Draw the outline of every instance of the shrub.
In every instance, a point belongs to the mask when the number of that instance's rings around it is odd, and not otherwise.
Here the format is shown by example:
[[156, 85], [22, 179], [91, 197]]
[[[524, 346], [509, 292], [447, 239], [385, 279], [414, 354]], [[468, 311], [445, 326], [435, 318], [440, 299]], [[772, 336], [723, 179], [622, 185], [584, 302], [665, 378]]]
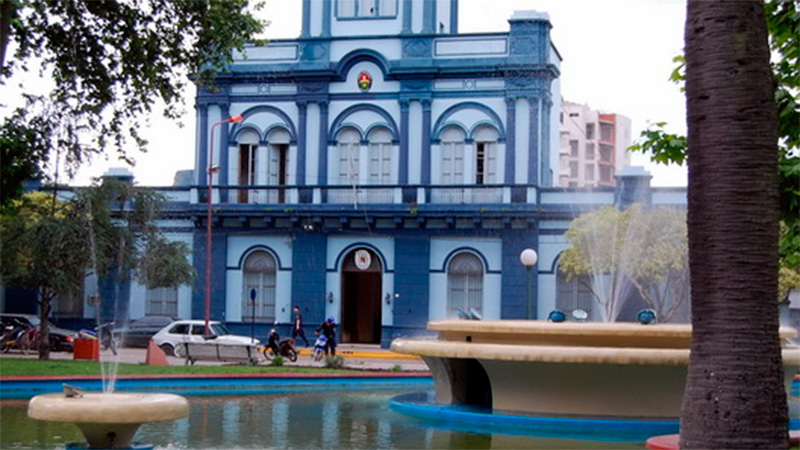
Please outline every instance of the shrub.
[[279, 355], [275, 355], [275, 356], [270, 363], [271, 366], [276, 367], [281, 367], [284, 365], [284, 361], [283, 357]]
[[340, 369], [344, 368], [344, 358], [341, 356], [326, 356], [325, 361], [325, 367], [332, 369]]

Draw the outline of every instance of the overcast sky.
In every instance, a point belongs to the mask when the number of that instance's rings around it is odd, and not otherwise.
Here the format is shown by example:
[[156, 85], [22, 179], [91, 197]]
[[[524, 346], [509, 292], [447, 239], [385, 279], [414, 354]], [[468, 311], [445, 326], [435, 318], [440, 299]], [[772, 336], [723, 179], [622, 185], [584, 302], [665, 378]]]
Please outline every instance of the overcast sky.
[[[678, 87], [667, 81], [673, 67], [672, 58], [682, 52], [686, 0], [460, 0], [459, 32], [508, 31], [508, 20], [515, 10], [534, 10], [548, 13], [553, 26], [550, 37], [563, 58], [561, 69], [562, 97], [569, 101], [588, 104], [591, 108], [631, 117], [634, 138], [651, 122], [667, 121], [670, 132], [685, 133], [685, 103]], [[148, 154], [131, 154], [137, 162], [133, 170], [138, 185], [171, 186], [175, 171], [194, 168], [194, 127], [193, 105], [194, 87], [186, 93], [188, 115], [183, 120], [183, 128], [155, 114], [151, 119], [151, 127], [143, 132], [150, 142]], [[300, 32], [302, 0], [266, 0], [266, 8], [259, 14], [271, 22], [265, 35], [269, 38], [296, 38]], [[655, 166], [645, 156], [633, 155], [632, 164], [645, 166], [654, 176], [653, 186], [686, 186], [686, 168]], [[125, 165], [113, 158], [97, 159], [82, 169], [73, 183], [84, 185], [93, 177], [100, 176], [110, 167]]]

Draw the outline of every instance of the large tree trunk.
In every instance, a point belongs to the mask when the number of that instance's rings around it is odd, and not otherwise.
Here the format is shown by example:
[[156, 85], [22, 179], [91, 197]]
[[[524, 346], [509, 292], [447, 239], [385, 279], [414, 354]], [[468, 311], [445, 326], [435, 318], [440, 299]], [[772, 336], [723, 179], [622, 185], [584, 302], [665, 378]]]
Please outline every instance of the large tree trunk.
[[787, 400], [782, 381], [781, 353], [778, 333], [777, 286], [778, 197], [777, 182], [777, 122], [762, 0], [713, 1], [688, 0], [686, 31], [686, 83], [688, 140], [688, 223], [693, 332], [690, 364], [682, 408], [680, 445], [685, 448], [786, 448], [788, 440]]

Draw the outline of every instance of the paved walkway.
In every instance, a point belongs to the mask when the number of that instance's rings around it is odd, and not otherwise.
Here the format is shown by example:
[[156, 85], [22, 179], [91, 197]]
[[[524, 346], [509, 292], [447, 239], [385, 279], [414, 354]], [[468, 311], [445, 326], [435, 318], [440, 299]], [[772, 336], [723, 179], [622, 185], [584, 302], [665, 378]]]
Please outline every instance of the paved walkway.
[[[391, 370], [412, 371], [428, 371], [428, 367], [420, 358], [409, 355], [395, 353], [385, 349], [381, 349], [379, 345], [347, 344], [338, 344], [337, 349], [337, 354], [343, 356], [346, 368], [370, 370]], [[146, 356], [146, 349], [134, 348], [122, 348], [115, 357], [110, 351], [101, 351], [101, 359], [105, 361], [117, 360], [122, 363], [137, 364], [144, 364]], [[310, 350], [300, 346], [298, 349], [299, 355], [298, 361], [293, 363], [284, 359], [286, 367], [324, 367], [324, 361], [314, 362], [310, 356]], [[9, 357], [35, 359], [39, 356], [31, 351], [26, 356], [18, 351], [13, 350], [8, 353], [0, 354], [0, 360]], [[52, 360], [73, 360], [73, 354], [65, 352], [51, 352], [50, 356]], [[174, 366], [180, 366], [185, 364], [185, 359], [177, 357], [167, 357], [168, 362]], [[195, 365], [221, 365], [230, 363], [199, 361]], [[266, 360], [262, 359], [261, 364], [270, 364]]]

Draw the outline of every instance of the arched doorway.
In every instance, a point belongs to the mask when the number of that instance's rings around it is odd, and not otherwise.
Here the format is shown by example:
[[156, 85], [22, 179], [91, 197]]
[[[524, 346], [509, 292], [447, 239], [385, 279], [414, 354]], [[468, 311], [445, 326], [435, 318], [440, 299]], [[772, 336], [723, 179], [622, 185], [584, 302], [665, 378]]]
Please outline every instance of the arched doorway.
[[362, 343], [380, 343], [381, 337], [381, 317], [382, 269], [379, 258], [372, 251], [365, 249], [357, 249], [348, 254], [344, 261], [342, 269], [342, 295], [341, 342]]

